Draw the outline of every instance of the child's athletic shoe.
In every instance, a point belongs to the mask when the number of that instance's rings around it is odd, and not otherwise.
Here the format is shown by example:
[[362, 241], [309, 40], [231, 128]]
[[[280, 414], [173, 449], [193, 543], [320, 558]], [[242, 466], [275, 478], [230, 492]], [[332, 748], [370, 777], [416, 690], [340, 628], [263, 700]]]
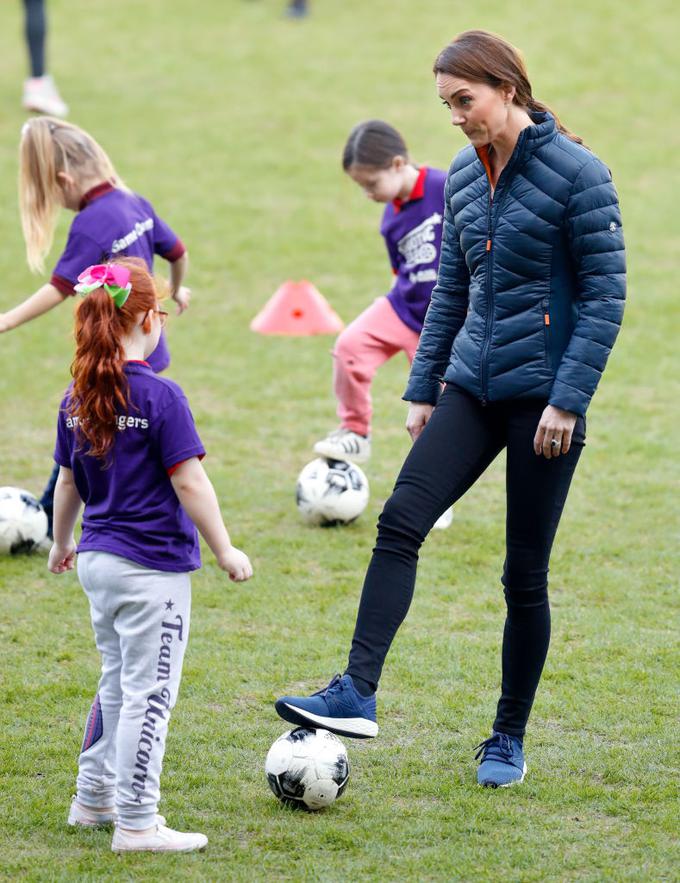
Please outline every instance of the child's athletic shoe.
[[491, 788], [506, 787], [523, 781], [527, 770], [524, 758], [522, 741], [518, 737], [494, 731], [490, 737], [478, 745], [475, 759], [481, 758], [477, 774], [478, 784]]
[[28, 78], [24, 83], [22, 106], [27, 110], [62, 118], [66, 117], [68, 113], [68, 107], [61, 97], [54, 81], [50, 75], [46, 74], [42, 77]]
[[97, 827], [110, 825], [114, 824], [117, 818], [117, 813], [114, 807], [102, 808], [91, 807], [78, 802], [77, 797], [73, 796], [68, 815], [68, 825], [72, 826], [87, 827]]
[[[115, 807], [103, 808], [94, 808], [78, 802], [77, 797], [73, 796], [67, 821], [70, 826], [85, 827], [96, 827], [107, 826], [113, 824], [117, 821], [117, 812]], [[158, 825], [165, 825], [166, 821], [164, 816], [157, 814], [156, 819]]]
[[365, 463], [371, 456], [371, 446], [370, 437], [361, 435], [349, 429], [341, 428], [332, 432], [324, 439], [316, 443], [313, 448], [316, 453], [325, 458], [344, 461], [350, 461], [358, 464]]
[[152, 828], [140, 831], [116, 827], [113, 837], [111, 847], [112, 851], [117, 853], [141, 851], [146, 852], [187, 852], [201, 850], [207, 846], [208, 838], [200, 833], [186, 833], [177, 831], [160, 824], [158, 824]]
[[368, 697], [361, 696], [354, 686], [351, 675], [335, 676], [325, 688], [309, 697], [294, 697], [288, 696], [278, 699], [275, 704], [276, 711], [283, 719], [298, 726], [326, 729], [338, 735], [354, 738], [371, 738], [376, 736], [379, 730], [376, 720], [376, 698], [374, 693]]
[[451, 525], [453, 518], [453, 508], [449, 507], [437, 520], [433, 525], [433, 529], [437, 529], [441, 530], [446, 529]]

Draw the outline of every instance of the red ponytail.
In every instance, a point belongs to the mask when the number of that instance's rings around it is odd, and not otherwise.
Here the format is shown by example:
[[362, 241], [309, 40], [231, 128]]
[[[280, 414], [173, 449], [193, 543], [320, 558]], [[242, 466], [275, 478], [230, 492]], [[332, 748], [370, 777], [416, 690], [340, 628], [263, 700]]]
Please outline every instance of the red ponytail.
[[85, 296], [76, 309], [75, 328], [76, 353], [71, 366], [71, 373], [74, 379], [68, 410], [70, 416], [77, 418], [78, 433], [89, 445], [89, 455], [105, 460], [114, 442], [117, 429], [117, 417], [129, 408], [129, 385], [123, 368], [125, 357], [122, 341], [139, 320], [139, 315], [156, 308], [159, 297], [152, 277], [141, 259], [126, 258], [114, 261], [130, 270], [131, 291], [124, 305], [118, 308], [109, 293], [100, 288]]

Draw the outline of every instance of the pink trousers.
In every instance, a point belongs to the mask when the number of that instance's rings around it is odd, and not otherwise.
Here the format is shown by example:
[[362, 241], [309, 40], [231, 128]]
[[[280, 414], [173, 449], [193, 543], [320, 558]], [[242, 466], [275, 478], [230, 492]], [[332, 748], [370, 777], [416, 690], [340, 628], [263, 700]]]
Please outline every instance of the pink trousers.
[[333, 381], [335, 394], [338, 402], [337, 413], [343, 427], [363, 435], [370, 434], [372, 413], [371, 384], [377, 368], [400, 351], [405, 351], [410, 364], [413, 359], [419, 340], [419, 333], [409, 328], [399, 317], [386, 297], [381, 297], [365, 310], [339, 335], [333, 351], [334, 363]]

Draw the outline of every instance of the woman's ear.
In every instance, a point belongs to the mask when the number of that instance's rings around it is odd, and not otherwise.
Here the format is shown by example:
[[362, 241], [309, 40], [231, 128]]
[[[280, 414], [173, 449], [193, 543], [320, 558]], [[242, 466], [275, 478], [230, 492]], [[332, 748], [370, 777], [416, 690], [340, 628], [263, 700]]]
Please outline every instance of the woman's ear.
[[516, 94], [516, 88], [513, 84], [505, 83], [500, 86], [503, 97], [504, 103], [508, 105], [513, 102]]

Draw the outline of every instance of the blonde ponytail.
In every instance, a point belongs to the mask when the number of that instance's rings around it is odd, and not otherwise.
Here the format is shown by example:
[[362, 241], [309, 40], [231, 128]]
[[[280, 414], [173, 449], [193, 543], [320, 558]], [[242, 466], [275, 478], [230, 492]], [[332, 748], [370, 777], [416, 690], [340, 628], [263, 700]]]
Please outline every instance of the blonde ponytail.
[[89, 134], [75, 125], [47, 116], [30, 119], [24, 126], [19, 149], [19, 201], [22, 227], [25, 241], [28, 265], [35, 272], [43, 272], [45, 259], [51, 247], [59, 209], [63, 204], [58, 175], [62, 171], [77, 179], [97, 178], [118, 187], [125, 188], [107, 154]]

